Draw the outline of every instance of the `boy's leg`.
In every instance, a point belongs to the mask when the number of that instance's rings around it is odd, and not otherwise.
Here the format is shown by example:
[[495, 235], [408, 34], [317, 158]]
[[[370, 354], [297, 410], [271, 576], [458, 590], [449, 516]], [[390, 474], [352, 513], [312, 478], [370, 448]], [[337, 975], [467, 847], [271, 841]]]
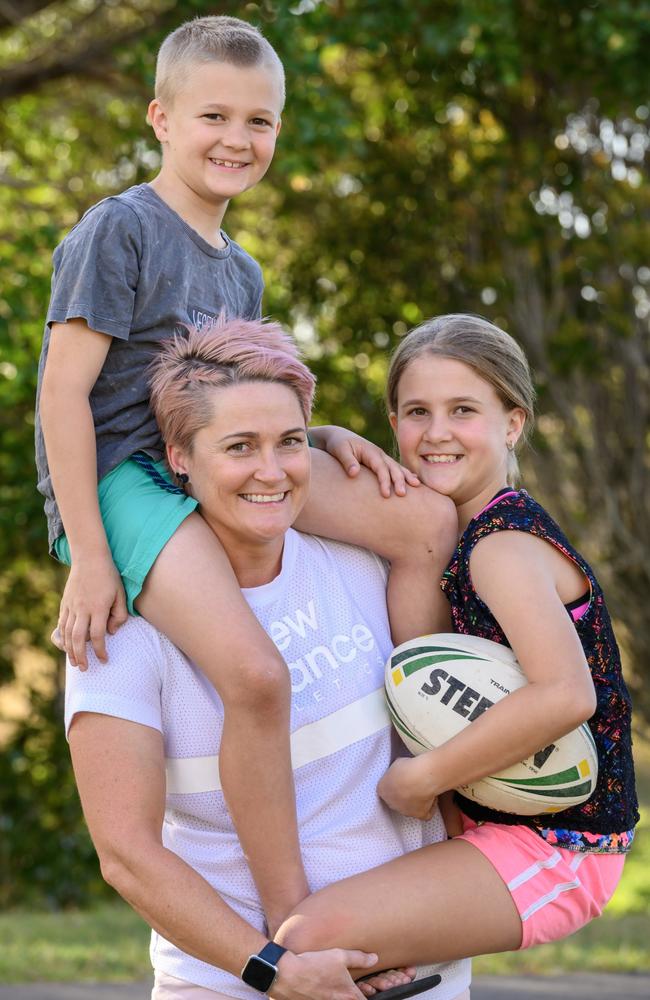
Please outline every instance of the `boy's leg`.
[[195, 662], [214, 685], [224, 705], [224, 725], [219, 757], [221, 785], [245, 855], [248, 859], [269, 921], [278, 923], [308, 892], [300, 856], [289, 742], [290, 680], [285, 662], [252, 613], [243, 596], [223, 548], [200, 516], [194, 512], [178, 528], [157, 557], [135, 606], [139, 613], [165, 634]]
[[522, 939], [522, 923], [510, 893], [490, 861], [472, 845], [458, 839], [435, 844], [410, 853], [387, 864], [327, 887], [302, 902], [283, 926], [275, 939], [295, 951], [334, 947], [355, 947], [379, 954], [378, 969], [443, 962], [483, 954], [518, 949]]

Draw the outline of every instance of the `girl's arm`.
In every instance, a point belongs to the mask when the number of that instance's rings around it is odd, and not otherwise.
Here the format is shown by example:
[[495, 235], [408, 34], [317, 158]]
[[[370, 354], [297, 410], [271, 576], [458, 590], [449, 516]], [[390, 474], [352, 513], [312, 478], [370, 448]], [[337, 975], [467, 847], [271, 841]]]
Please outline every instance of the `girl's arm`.
[[[103, 876], [148, 924], [183, 951], [238, 977], [249, 956], [258, 952], [269, 939], [237, 915], [195, 870], [161, 843], [165, 798], [165, 774], [162, 736], [156, 729], [108, 716], [80, 712], [73, 721], [69, 737], [72, 758], [84, 814], [100, 860]], [[333, 950], [299, 955], [287, 952], [280, 960], [272, 995], [279, 1000], [361, 1000], [361, 993], [351, 979], [347, 968], [370, 968], [377, 958], [358, 951]]]
[[445, 791], [482, 778], [518, 762], [572, 730], [592, 716], [596, 706], [594, 686], [576, 630], [558, 591], [557, 554], [548, 543], [522, 532], [504, 531], [484, 537], [476, 546], [469, 562], [474, 588], [501, 625], [529, 683], [498, 702], [462, 732], [438, 748], [416, 758], [396, 760], [382, 780], [378, 790], [388, 805], [406, 814], [422, 818], [431, 814], [435, 797]]
[[100, 515], [97, 496], [97, 462], [95, 434], [89, 396], [105, 360], [112, 337], [91, 330], [83, 319], [75, 319], [63, 324], [53, 324], [39, 402], [41, 419], [52, 483], [71, 551], [72, 565], [60, 605], [59, 631], [72, 665], [87, 668], [86, 643], [89, 635], [96, 655], [106, 661], [105, 632], [114, 632], [126, 619], [126, 603], [121, 579], [113, 562]]
[[393, 640], [398, 643], [415, 636], [449, 629], [449, 605], [440, 588], [440, 579], [457, 541], [457, 517], [453, 502], [423, 486], [416, 489], [408, 487], [404, 496], [393, 494], [386, 498], [379, 493], [375, 476], [366, 469], [361, 469], [354, 479], [349, 478], [341, 464], [329, 455], [314, 449], [312, 456], [312, 479], [309, 498], [295, 526], [300, 530], [368, 548], [390, 562], [391, 568], [388, 589], [388, 598]]

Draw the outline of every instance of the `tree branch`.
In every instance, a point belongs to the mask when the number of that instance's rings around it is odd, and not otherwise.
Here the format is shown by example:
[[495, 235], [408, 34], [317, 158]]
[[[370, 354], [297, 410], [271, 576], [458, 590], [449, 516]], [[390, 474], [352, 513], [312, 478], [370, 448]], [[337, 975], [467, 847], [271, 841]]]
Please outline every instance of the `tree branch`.
[[5, 70], [0, 81], [0, 100], [32, 93], [47, 83], [70, 75], [85, 76], [96, 76], [114, 49], [140, 36], [146, 31], [148, 26], [142, 25], [137, 28], [86, 46], [80, 51], [64, 54], [54, 61], [50, 61], [45, 58], [30, 61]]
[[50, 6], [53, 6], [57, 0], [17, 0], [0, 0], [0, 30], [16, 26], [33, 15]]

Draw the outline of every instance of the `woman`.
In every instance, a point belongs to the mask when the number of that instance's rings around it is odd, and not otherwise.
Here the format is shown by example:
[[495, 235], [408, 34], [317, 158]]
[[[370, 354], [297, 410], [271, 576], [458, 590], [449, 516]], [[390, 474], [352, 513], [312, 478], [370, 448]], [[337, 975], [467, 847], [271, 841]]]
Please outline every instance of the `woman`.
[[[367, 551], [297, 533], [291, 529], [305, 502], [310, 481], [310, 455], [306, 431], [315, 382], [289, 338], [273, 325], [237, 322], [209, 334], [178, 342], [163, 356], [154, 379], [152, 402], [167, 445], [169, 466], [198, 501], [204, 518], [222, 543], [252, 609], [287, 661], [292, 682], [292, 741], [298, 812], [305, 869], [312, 891], [445, 837], [438, 812], [426, 824], [391, 813], [379, 803], [375, 787], [391, 762], [391, 731], [383, 700], [383, 665], [392, 645], [386, 609], [386, 574], [383, 564]], [[219, 788], [219, 747], [223, 724], [222, 706], [214, 690], [169, 641], [142, 619], [132, 619], [109, 641], [110, 666], [91, 659], [87, 674], [69, 671], [66, 695], [66, 722], [80, 795], [105, 877], [153, 927], [151, 953], [156, 975], [153, 998], [252, 997], [240, 977], [282, 1000], [360, 1000], [361, 993], [350, 978], [382, 966], [382, 956], [339, 950], [272, 956], [278, 972], [271, 986], [254, 977], [249, 960], [268, 945], [264, 914]], [[450, 1000], [467, 990], [469, 964], [458, 962], [438, 968], [443, 979], [431, 1000]], [[250, 774], [250, 809], [262, 795], [273, 794], [260, 774]]]

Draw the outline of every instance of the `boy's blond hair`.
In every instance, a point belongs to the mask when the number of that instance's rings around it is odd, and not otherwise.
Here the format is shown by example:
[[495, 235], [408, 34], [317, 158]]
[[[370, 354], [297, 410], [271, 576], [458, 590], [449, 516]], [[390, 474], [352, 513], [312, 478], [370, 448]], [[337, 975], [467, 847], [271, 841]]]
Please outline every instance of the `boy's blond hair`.
[[155, 87], [155, 97], [165, 105], [171, 106], [189, 64], [200, 64], [219, 61], [242, 67], [265, 65], [276, 73], [280, 87], [282, 108], [285, 100], [285, 77], [282, 62], [273, 47], [256, 27], [237, 18], [226, 16], [208, 16], [187, 21], [169, 35], [162, 44], [157, 57]]

